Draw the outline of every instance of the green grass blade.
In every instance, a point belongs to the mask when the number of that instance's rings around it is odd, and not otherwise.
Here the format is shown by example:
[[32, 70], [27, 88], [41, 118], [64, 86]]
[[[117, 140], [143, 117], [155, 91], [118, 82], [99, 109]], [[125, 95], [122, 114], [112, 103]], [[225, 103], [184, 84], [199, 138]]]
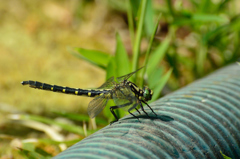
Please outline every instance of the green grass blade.
[[140, 83], [139, 81], [140, 86], [143, 86], [143, 77], [146, 71], [148, 64], [149, 56], [152, 46], [155, 35], [158, 27], [161, 16], [161, 14], [160, 14], [155, 25], [154, 29], [149, 42], [148, 49], [147, 49], [144, 63], [145, 68], [144, 66], [142, 73], [142, 77], [141, 75], [142, 78], [140, 78]]
[[157, 85], [153, 88], [154, 93], [152, 97], [152, 101], [154, 101], [158, 98], [160, 94], [162, 89], [163, 89], [164, 86], [167, 82], [172, 72], [172, 69], [170, 69], [166, 74], [162, 76], [158, 83], [159, 84], [155, 84]]
[[117, 77], [127, 74], [130, 72], [130, 63], [129, 61], [127, 52], [121, 39], [121, 38], [117, 32], [116, 37], [116, 41], [117, 45], [116, 46], [115, 57], [116, 67], [117, 65], [116, 69], [117, 73], [116, 72]]
[[50, 139], [42, 138], [44, 139], [38, 139], [39, 143], [46, 144], [57, 145], [58, 146], [60, 144], [67, 144], [65, 145], [70, 146], [82, 140], [83, 138], [82, 136], [82, 139], [79, 135], [77, 139], [75, 139], [62, 141], [58, 141]]
[[200, 45], [199, 51], [197, 52], [196, 61], [197, 71], [198, 75], [202, 76], [204, 72], [205, 61], [207, 57], [207, 53], [208, 49], [206, 48], [208, 48], [206, 44], [203, 42], [201, 42]]
[[222, 153], [222, 151], [220, 151], [221, 154], [224, 159], [231, 159], [231, 158]]
[[117, 68], [115, 57], [112, 57], [110, 60], [106, 69], [106, 80], [113, 76], [116, 77], [117, 77], [117, 73], [116, 72]]
[[90, 50], [82, 48], [75, 48], [73, 49], [69, 49], [70, 52], [76, 56], [89, 62], [101, 68], [106, 69], [108, 63], [110, 59], [110, 55], [106, 53], [100, 51], [94, 50]]
[[205, 14], [201, 13], [203, 14], [193, 14], [191, 19], [193, 24], [197, 24], [195, 23], [200, 22], [209, 23], [207, 22], [215, 23], [213, 22], [220, 23], [225, 23], [229, 20], [223, 17], [218, 15], [209, 14]]
[[131, 0], [127, 0], [126, 2], [127, 6], [127, 12], [128, 22], [129, 30], [131, 39], [131, 43], [133, 46], [134, 42], [134, 35], [135, 37], [134, 28], [133, 13], [132, 9]]
[[[136, 20], [136, 17], [138, 17], [138, 13], [141, 3], [141, 1], [131, 0], [129, 0], [131, 6], [133, 19], [134, 20]], [[137, 21], [133, 21], [135, 22]]]
[[[133, 51], [133, 66], [132, 71], [133, 71], [137, 70], [138, 66], [140, 50], [141, 39], [143, 27], [145, 15], [146, 9], [147, 0], [142, 0], [141, 3], [139, 12], [138, 16], [139, 14], [139, 20], [137, 25], [137, 29], [136, 38], [134, 42]], [[135, 76], [136, 78], [136, 75]], [[135, 80], [134, 81], [135, 83]]]
[[173, 8], [174, 8], [172, 4], [172, 0], [166, 0], [166, 3], [170, 14], [174, 19], [175, 17], [175, 12]]
[[208, 12], [209, 8], [211, 8], [212, 5], [210, 4], [212, 4], [211, 1], [207, 0], [201, 0], [199, 6], [198, 7], [199, 11], [198, 9], [199, 12], [204, 13]]
[[35, 148], [35, 152], [43, 156], [44, 156], [45, 159], [48, 158], [49, 158], [49, 159], [53, 157], [50, 153], [46, 152], [44, 149], [37, 147]]
[[26, 150], [27, 149], [17, 148], [19, 149], [19, 153], [23, 156], [24, 156], [29, 159], [48, 159], [52, 158], [50, 156], [46, 157], [48, 156], [43, 156], [40, 154], [34, 151]]
[[155, 24], [154, 26], [154, 23], [153, 19], [154, 17], [154, 10], [152, 6], [152, 1], [150, 0], [148, 0], [146, 6], [146, 12], [144, 20], [144, 25], [145, 31], [148, 37], [150, 37], [153, 32]]
[[152, 88], [156, 87], [158, 85], [159, 81], [162, 77], [164, 72], [164, 68], [162, 67], [158, 68], [156, 68], [154, 72], [155, 73], [150, 74], [148, 80], [149, 87]]
[[165, 38], [163, 42], [161, 43], [151, 55], [149, 60], [150, 62], [148, 66], [147, 71], [148, 75], [152, 74], [159, 64], [163, 58], [169, 47], [171, 40], [171, 36], [169, 33], [169, 36]]

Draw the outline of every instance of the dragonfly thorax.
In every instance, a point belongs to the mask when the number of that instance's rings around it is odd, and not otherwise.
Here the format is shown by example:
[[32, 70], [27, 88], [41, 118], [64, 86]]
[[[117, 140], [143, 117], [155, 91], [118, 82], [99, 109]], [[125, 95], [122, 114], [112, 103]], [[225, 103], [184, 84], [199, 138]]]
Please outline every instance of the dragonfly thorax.
[[144, 101], [148, 101], [151, 100], [153, 93], [153, 91], [146, 86], [143, 88], [143, 99]]

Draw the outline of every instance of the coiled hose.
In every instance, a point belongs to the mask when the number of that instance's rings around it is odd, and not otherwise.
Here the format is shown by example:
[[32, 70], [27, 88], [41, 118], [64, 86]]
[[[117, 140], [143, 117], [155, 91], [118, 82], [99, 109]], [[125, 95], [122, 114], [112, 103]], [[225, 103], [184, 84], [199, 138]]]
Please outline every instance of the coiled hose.
[[134, 114], [140, 118], [140, 122], [135, 118], [129, 115], [91, 135], [54, 157], [54, 159], [93, 158], [135, 158], [133, 159], [147, 158], [151, 159], [158, 158], [201, 158], [199, 159], [207, 158], [214, 159], [223, 158], [222, 153], [232, 158], [240, 159], [240, 65], [233, 64], [219, 70], [206, 77], [191, 84], [150, 104], [151, 108], [159, 115], [155, 116], [148, 107], [144, 107], [150, 117], [148, 117], [143, 113], [139, 116], [137, 112]]

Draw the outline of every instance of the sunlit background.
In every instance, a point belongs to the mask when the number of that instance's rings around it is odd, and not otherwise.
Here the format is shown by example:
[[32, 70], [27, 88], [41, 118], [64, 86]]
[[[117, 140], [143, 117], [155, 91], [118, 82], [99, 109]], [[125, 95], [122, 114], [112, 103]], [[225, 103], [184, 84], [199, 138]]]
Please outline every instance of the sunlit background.
[[25, 1], [12, 0], [0, 2], [1, 8], [0, 49], [1, 53], [0, 64], [0, 72], [1, 76], [0, 81], [1, 95], [0, 97], [1, 105], [10, 111], [26, 111], [36, 113], [40, 113], [54, 109], [58, 109], [70, 111], [84, 111], [86, 106], [90, 99], [59, 94], [31, 89], [22, 86], [20, 82], [24, 80], [35, 80], [52, 84], [56, 84], [66, 86], [84, 88], [94, 88], [99, 86], [105, 81], [105, 74], [103, 70], [99, 69], [84, 61], [73, 56], [67, 49], [69, 47], [81, 47], [89, 49], [94, 49], [103, 51], [113, 53], [115, 46], [115, 31], [120, 32], [123, 36], [127, 36], [127, 28], [126, 24], [121, 16], [113, 12], [109, 6], [104, 2], [98, 1], [94, 2], [71, 0], [73, 1]]

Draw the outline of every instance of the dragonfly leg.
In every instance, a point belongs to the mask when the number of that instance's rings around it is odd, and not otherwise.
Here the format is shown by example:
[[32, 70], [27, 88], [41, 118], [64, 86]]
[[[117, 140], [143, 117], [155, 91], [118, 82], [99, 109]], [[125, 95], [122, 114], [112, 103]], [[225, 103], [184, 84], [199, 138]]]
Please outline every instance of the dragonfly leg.
[[128, 110], [129, 113], [133, 116], [138, 119], [139, 123], [140, 122], [139, 118], [130, 112], [131, 110], [135, 109], [140, 113], [136, 108], [138, 104], [137, 103], [135, 104], [130, 108]]
[[[142, 101], [143, 103], [147, 105], [156, 116], [157, 116], [157, 115], [149, 105], [144, 101]], [[141, 107], [142, 107], [142, 106], [141, 105]]]
[[116, 120], [111, 122], [111, 124], [118, 121], [118, 118], [114, 111], [114, 109], [116, 109], [127, 106], [133, 103], [131, 102], [127, 103], [126, 103], [122, 105], [112, 106], [110, 108], [111, 113], [112, 113]]
[[136, 108], [135, 108], [138, 113], [141, 114], [139, 110]]
[[110, 125], [113, 123], [118, 121], [118, 118], [114, 111], [114, 109], [118, 109], [114, 107], [118, 107], [117, 106], [113, 106], [109, 108], [111, 109], [110, 110], [113, 115], [114, 116], [116, 120], [112, 121], [111, 121]]
[[145, 111], [141, 102], [139, 102], [139, 104], [141, 108], [142, 111], [149, 117], [148, 113]]

